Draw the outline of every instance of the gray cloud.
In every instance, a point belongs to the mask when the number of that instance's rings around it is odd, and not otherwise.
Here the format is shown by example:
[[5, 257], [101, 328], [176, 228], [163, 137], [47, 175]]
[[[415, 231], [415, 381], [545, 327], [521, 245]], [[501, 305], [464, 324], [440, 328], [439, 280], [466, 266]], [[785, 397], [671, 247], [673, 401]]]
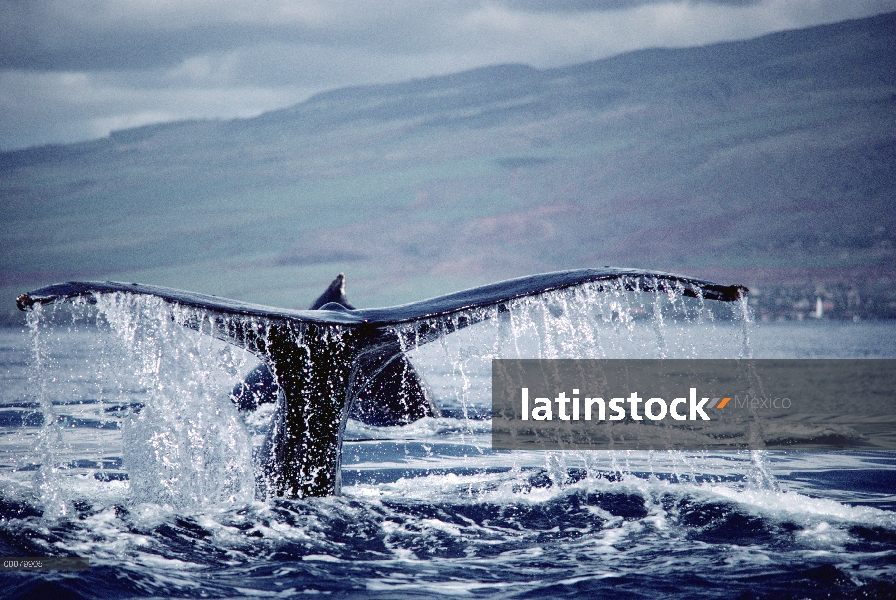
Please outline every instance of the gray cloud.
[[[87, 0], [0, 0], [0, 69], [58, 71], [142, 70], [172, 67], [192, 57], [276, 44], [295, 47], [356, 48], [394, 54], [421, 53], [462, 40], [468, 21], [488, 12], [509, 16], [515, 13], [554, 14], [616, 12], [645, 6], [712, 5], [736, 8], [758, 5], [762, 0], [557, 0], [550, 2], [527, 0], [464, 1], [427, 4], [425, 10], [407, 0], [354, 1], [350, 2], [314, 0], [297, 3], [280, 0], [257, 1], [241, 0], [217, 3], [166, 2], [161, 3], [133, 0], [101, 2]], [[794, 0], [793, 5], [805, 4], [805, 0]]]
[[896, 10], [896, 0], [577, 0], [538, 3], [533, 0], [469, 0], [421, 5], [415, 0], [230, 0], [217, 2], [130, 0], [0, 0], [0, 150], [46, 143], [77, 141], [107, 135], [111, 130], [176, 119], [246, 117], [299, 102], [315, 92], [344, 86], [396, 81], [449, 73], [497, 63], [523, 63], [542, 68], [579, 63], [645, 47], [676, 47], [752, 37], [764, 33]]
[[175, 28], [149, 26], [129, 21], [106, 28], [102, 22], [86, 20], [65, 24], [61, 15], [47, 11], [45, 15], [32, 10], [20, 10], [0, 15], [0, 68], [6, 68], [51, 71], [139, 70], [173, 66], [192, 56], [230, 50], [241, 47], [280, 41], [297, 43], [304, 41], [301, 28], [291, 28], [245, 23], [212, 22], [205, 24], [190, 24]]
[[[414, 52], [434, 43], [441, 37], [438, 33], [448, 22], [440, 22], [447, 11], [434, 6], [424, 11], [403, 9], [407, 3], [396, 1], [378, 3], [304, 2], [305, 11], [290, 12], [291, 2], [227, 2], [220, 5], [201, 3], [192, 8], [190, 2], [172, 3], [134, 2], [101, 3], [76, 0], [61, 2], [49, 0], [20, 1], [2, 0], [0, 4], [0, 69], [22, 69], [40, 71], [140, 70], [174, 66], [191, 57], [271, 44], [368, 48], [373, 47], [395, 51]], [[141, 4], [142, 10], [121, 11], [121, 6]], [[447, 12], [449, 18], [464, 11]]]
[[[670, 0], [554, 0], [550, 2], [535, 0], [507, 0], [506, 4], [511, 7], [534, 12], [582, 12], [616, 10], [623, 10], [649, 4], [668, 4]], [[704, 3], [734, 6], [742, 6], [759, 4], [762, 0], [686, 0], [692, 3]]]

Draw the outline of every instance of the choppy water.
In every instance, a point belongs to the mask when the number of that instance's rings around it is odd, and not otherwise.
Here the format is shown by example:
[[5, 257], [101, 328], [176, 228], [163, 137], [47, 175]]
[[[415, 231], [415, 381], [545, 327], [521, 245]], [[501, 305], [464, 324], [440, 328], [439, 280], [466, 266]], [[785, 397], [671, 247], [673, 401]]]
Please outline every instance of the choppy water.
[[896, 453], [775, 452], [703, 453], [659, 452], [494, 452], [490, 450], [488, 361], [479, 359], [484, 338], [500, 355], [553, 334], [555, 341], [533, 352], [538, 355], [673, 356], [839, 357], [896, 357], [896, 323], [810, 323], [751, 326], [747, 342], [740, 323], [701, 317], [682, 323], [648, 310], [648, 318], [619, 323], [618, 312], [584, 332], [578, 323], [540, 318], [457, 335], [411, 353], [448, 415], [401, 427], [377, 428], [349, 422], [343, 460], [343, 495], [331, 498], [261, 502], [253, 498], [250, 449], [261, 441], [270, 408], [243, 419], [225, 399], [232, 383], [255, 365], [252, 356], [191, 332], [128, 329], [140, 320], [112, 316], [95, 327], [87, 310], [74, 325], [70, 318], [49, 314], [33, 332], [0, 329], [0, 556], [78, 555], [90, 557], [90, 570], [0, 574], [4, 597], [289, 597], [320, 593], [338, 597], [368, 597], [857, 598], [896, 598]]

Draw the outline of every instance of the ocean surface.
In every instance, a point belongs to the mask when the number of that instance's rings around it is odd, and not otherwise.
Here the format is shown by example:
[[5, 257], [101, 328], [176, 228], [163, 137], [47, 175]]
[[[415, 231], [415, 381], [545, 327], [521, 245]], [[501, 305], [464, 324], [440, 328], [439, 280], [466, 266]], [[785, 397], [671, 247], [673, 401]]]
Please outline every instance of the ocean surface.
[[248, 353], [172, 325], [146, 329], [151, 316], [105, 307], [105, 318], [82, 307], [72, 315], [44, 314], [26, 330], [0, 329], [0, 556], [88, 556], [90, 569], [78, 571], [0, 571], [0, 596], [7, 598], [222, 598], [307, 596], [389, 598], [896, 598], [896, 452], [497, 452], [490, 450], [490, 356], [525, 356], [681, 356], [781, 358], [896, 358], [896, 322], [814, 322], [757, 324], [701, 313], [681, 323], [657, 308], [607, 304], [588, 332], [548, 302], [539, 320], [454, 335], [410, 353], [446, 414], [400, 427], [371, 427], [351, 420], [346, 429], [341, 496], [298, 500], [257, 500], [252, 483], [252, 448], [259, 446], [271, 414], [269, 405], [248, 416], [239, 414], [227, 399], [229, 388], [256, 364]]

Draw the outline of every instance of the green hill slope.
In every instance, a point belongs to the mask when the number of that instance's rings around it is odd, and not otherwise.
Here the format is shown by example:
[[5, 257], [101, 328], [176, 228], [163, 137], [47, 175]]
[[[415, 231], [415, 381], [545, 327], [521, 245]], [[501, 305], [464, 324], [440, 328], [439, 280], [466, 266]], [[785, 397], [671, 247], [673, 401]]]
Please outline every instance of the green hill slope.
[[142, 281], [282, 306], [304, 307], [339, 270], [348, 273], [350, 299], [362, 306], [408, 301], [506, 277], [565, 268], [610, 265], [659, 269], [759, 286], [797, 280], [812, 284], [888, 281], [896, 275], [896, 170], [896, 14], [698, 48], [642, 51], [550, 71], [507, 65], [405, 83], [330, 91], [296, 106], [247, 120], [182, 122], [116, 132], [104, 140], [1, 153], [0, 302], [8, 308], [20, 292], [60, 280], [96, 278]]

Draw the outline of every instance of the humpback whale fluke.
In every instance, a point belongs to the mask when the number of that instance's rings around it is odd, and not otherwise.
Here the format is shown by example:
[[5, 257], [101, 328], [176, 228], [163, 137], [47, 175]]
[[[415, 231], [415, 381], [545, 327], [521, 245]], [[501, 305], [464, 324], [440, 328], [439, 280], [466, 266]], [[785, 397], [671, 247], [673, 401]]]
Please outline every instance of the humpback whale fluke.
[[180, 324], [234, 344], [256, 354], [274, 375], [279, 392], [273, 423], [262, 452], [259, 478], [265, 494], [287, 497], [323, 496], [338, 493], [341, 485], [341, 445], [346, 421], [354, 406], [378, 403], [378, 381], [389, 387], [396, 385], [392, 375], [405, 375], [405, 351], [511, 309], [514, 300], [588, 284], [599, 290], [666, 291], [710, 300], [735, 301], [747, 295], [743, 286], [726, 286], [682, 276], [641, 270], [604, 268], [556, 272], [513, 279], [400, 306], [369, 309], [351, 309], [344, 295], [344, 277], [341, 273], [317, 302], [326, 299], [317, 310], [293, 310], [274, 308], [156, 286], [110, 282], [72, 282], [56, 284], [20, 296], [16, 302], [22, 311], [37, 305], [81, 297], [91, 303], [99, 294], [116, 293], [152, 295], [169, 304], [193, 308], [202, 317], [184, 317]]

